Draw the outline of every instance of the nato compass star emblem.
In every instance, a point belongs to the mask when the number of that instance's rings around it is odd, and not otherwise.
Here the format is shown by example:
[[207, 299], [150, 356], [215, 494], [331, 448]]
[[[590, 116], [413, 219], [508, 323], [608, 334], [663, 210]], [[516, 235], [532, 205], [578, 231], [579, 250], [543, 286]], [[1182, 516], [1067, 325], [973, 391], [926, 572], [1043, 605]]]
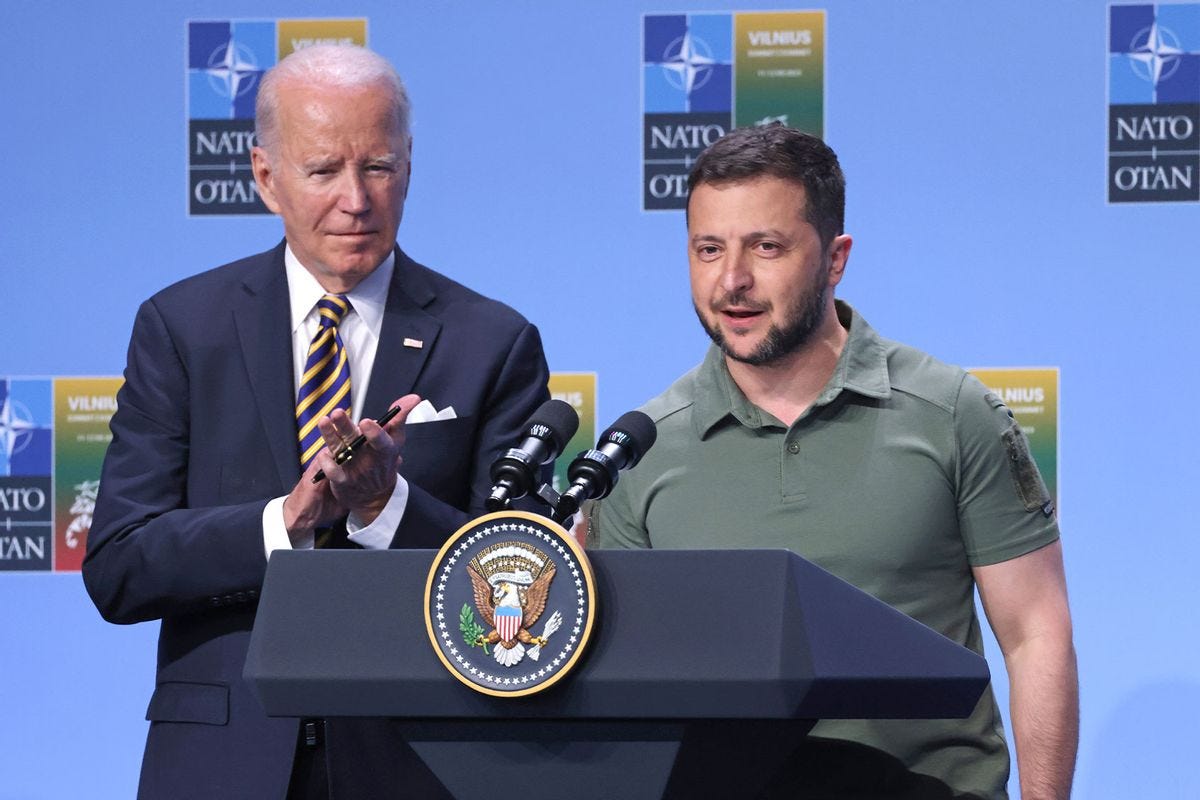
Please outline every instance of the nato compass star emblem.
[[661, 66], [666, 74], [668, 82], [677, 89], [682, 89], [688, 96], [695, 90], [703, 87], [711, 79], [715, 62], [710, 49], [706, 42], [690, 33], [686, 33], [668, 44], [663, 54]]
[[32, 415], [26, 406], [10, 397], [5, 397], [0, 405], [0, 448], [8, 461], [27, 447], [32, 439], [34, 430], [38, 428], [37, 424], [33, 421]]
[[1171, 31], [1156, 22], [1134, 34], [1128, 54], [1134, 73], [1156, 85], [1172, 76], [1179, 67], [1180, 57], [1184, 52], [1176, 35]]
[[508, 511], [484, 515], [466, 524], [441, 548], [431, 568], [425, 592], [426, 627], [439, 660], [460, 681], [480, 693], [511, 697], [538, 693], [564, 677], [579, 660], [590, 637], [595, 613], [594, 579], [586, 555], [569, 532], [547, 518], [524, 512]]
[[249, 48], [230, 39], [227, 43], [217, 48], [211, 53], [205, 72], [214, 91], [233, 100], [250, 92], [256, 85], [260, 69], [253, 53]]

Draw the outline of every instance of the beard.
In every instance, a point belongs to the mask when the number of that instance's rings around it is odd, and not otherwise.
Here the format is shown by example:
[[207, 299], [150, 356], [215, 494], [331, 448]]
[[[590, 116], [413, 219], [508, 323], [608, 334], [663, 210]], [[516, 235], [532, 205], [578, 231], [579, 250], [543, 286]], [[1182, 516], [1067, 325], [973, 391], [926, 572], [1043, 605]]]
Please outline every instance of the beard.
[[[710, 322], [694, 303], [694, 309], [701, 324], [711, 339], [729, 358], [753, 366], [771, 365], [802, 349], [811, 342], [824, 320], [827, 312], [828, 279], [830, 264], [825, 261], [808, 286], [804, 288], [787, 309], [781, 323], [771, 325], [761, 342], [748, 354], [735, 353], [724, 334], [716, 324]], [[711, 303], [710, 308], [714, 315], [723, 306], [742, 306], [768, 312], [773, 306], [769, 303], [752, 303], [743, 292], [722, 296]]]

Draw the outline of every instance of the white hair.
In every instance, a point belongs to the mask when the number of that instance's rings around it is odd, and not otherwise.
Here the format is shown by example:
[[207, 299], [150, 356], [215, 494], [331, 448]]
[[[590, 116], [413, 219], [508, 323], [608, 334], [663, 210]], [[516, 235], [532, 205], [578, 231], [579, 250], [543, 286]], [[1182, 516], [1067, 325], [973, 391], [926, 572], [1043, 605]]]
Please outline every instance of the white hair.
[[278, 139], [279, 99], [278, 91], [281, 84], [295, 83], [328, 87], [354, 88], [380, 84], [390, 89], [400, 131], [405, 140], [409, 140], [410, 102], [402, 80], [394, 68], [385, 58], [361, 46], [350, 44], [316, 44], [293, 52], [264, 74], [257, 94], [255, 132], [257, 143], [270, 153], [274, 152]]

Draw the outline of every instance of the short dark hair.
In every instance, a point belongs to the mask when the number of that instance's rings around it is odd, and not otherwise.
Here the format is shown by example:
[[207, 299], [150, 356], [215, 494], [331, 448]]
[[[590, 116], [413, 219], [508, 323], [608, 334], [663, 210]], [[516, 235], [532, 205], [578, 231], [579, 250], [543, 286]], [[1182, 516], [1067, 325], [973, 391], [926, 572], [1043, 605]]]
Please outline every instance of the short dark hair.
[[806, 220], [815, 227], [823, 245], [827, 247], [834, 237], [844, 233], [845, 179], [835, 152], [820, 138], [777, 123], [764, 126], [736, 129], [716, 141], [701, 154], [690, 172], [688, 182], [689, 197], [699, 185], [736, 183], [766, 176], [793, 181], [804, 186], [806, 197]]

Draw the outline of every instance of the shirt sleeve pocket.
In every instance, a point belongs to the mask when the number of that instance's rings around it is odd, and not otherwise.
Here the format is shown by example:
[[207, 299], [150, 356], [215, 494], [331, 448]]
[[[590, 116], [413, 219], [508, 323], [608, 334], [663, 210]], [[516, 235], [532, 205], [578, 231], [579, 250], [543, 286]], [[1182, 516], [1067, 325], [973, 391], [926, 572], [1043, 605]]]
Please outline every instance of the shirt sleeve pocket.
[[1052, 500], [1029, 449], [1028, 440], [1018, 423], [1014, 421], [1002, 435], [1010, 469], [1016, 490], [1027, 512], [1041, 511], [1048, 516], [1053, 515], [1053, 505]]

